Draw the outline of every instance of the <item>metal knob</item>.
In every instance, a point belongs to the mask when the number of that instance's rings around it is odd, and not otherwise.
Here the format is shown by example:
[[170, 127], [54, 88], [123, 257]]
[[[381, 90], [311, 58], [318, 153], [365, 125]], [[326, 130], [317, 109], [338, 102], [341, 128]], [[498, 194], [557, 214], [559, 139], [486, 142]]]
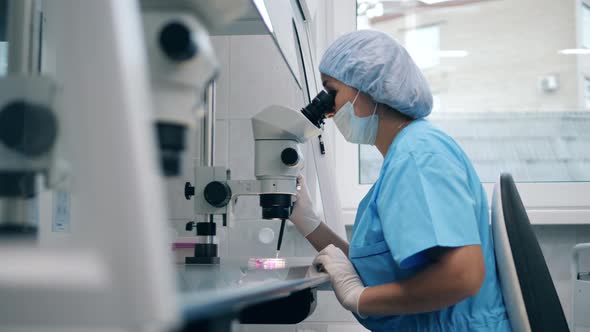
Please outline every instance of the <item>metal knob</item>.
[[172, 22], [165, 25], [160, 32], [159, 41], [160, 47], [167, 57], [174, 61], [185, 61], [194, 57], [198, 52], [198, 48], [192, 38], [191, 30], [184, 24], [180, 22]]
[[0, 142], [9, 148], [17, 151], [27, 156], [36, 157], [48, 152], [53, 146], [57, 137], [58, 126], [56, 117], [48, 107], [41, 105], [32, 104], [25, 101], [15, 101], [3, 107], [0, 111]]
[[191, 231], [196, 227], [196, 223], [193, 221], [189, 221], [185, 226], [185, 230], [187, 231]]
[[296, 166], [299, 161], [299, 155], [297, 151], [293, 148], [287, 148], [282, 151], [281, 155], [281, 159], [284, 164], [288, 166]]
[[185, 198], [189, 201], [191, 197], [195, 195], [195, 190], [194, 186], [192, 186], [190, 182], [186, 182], [185, 184], [184, 191]]
[[208, 183], [204, 190], [204, 197], [207, 202], [213, 206], [220, 208], [226, 206], [229, 202], [232, 194], [231, 189], [226, 183], [216, 181]]

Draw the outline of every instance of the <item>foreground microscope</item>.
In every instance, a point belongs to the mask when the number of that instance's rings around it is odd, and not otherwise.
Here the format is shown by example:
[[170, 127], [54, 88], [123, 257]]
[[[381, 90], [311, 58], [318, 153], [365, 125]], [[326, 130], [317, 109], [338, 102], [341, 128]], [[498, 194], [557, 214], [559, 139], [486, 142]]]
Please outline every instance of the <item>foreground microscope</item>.
[[10, 1], [8, 8], [8, 39], [10, 43], [8, 62], [8, 75], [0, 78], [0, 235], [3, 239], [28, 240], [36, 241], [38, 229], [36, 218], [28, 205], [40, 190], [36, 180], [39, 175], [45, 175], [46, 187], [50, 187], [50, 176], [55, 170], [56, 166], [54, 154], [58, 133], [58, 118], [54, 107], [57, 88], [55, 82], [49, 77], [40, 75], [37, 67], [38, 57], [38, 49], [29, 45], [35, 45], [36, 29], [39, 24], [34, 1]]
[[219, 66], [209, 36], [209, 31], [224, 25], [242, 15], [247, 8], [247, 1], [202, 1], [180, 0], [169, 1], [153, 0], [142, 0], [141, 4], [145, 38], [150, 68], [151, 85], [155, 111], [155, 119], [162, 172], [167, 177], [181, 175], [181, 158], [185, 149], [186, 131], [197, 124], [206, 103], [205, 92], [218, 74]]
[[[280, 220], [281, 224], [277, 247], [277, 254], [280, 249], [285, 222], [290, 217], [294, 198], [297, 192], [297, 178], [303, 167], [303, 157], [299, 145], [320, 134], [325, 114], [333, 111], [334, 103], [334, 96], [322, 91], [313, 101], [299, 112], [282, 106], [271, 106], [260, 112], [251, 119], [255, 143], [255, 180], [230, 180], [230, 171], [223, 167], [197, 167], [195, 173], [196, 184], [185, 183], [185, 195], [188, 200], [195, 195], [195, 214], [222, 215], [224, 226], [227, 222], [227, 214], [231, 216], [232, 206], [237, 196], [244, 195], [259, 195], [263, 219]], [[216, 226], [211, 217], [210, 221], [187, 224], [187, 230], [191, 230], [196, 226], [198, 241], [195, 247], [195, 256], [186, 258], [186, 264], [219, 264], [218, 249], [215, 240]]]

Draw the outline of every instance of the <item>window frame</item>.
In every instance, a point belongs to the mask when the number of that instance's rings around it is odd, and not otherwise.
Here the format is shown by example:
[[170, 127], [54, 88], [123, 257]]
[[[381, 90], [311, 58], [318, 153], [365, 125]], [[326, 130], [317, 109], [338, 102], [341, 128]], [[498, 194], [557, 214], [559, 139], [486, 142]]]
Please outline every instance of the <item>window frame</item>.
[[[590, 182], [521, 182], [516, 184], [532, 224], [567, 224], [571, 225], [582, 224], [590, 224]], [[338, 182], [338, 188], [342, 209], [342, 220], [345, 225], [353, 225], [358, 204], [374, 184], [359, 184], [359, 150], [358, 145], [347, 142], [339, 132], [334, 132], [333, 139], [335, 147], [336, 178]], [[484, 182], [483, 185], [487, 194], [488, 203], [491, 207], [491, 201], [494, 183]]]

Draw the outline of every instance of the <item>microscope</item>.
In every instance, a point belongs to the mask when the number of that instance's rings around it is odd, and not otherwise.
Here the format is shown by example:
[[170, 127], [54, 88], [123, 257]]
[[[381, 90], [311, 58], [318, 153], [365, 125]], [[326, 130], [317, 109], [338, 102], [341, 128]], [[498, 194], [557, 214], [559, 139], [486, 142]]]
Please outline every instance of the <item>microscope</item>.
[[48, 175], [54, 164], [54, 148], [58, 132], [58, 121], [53, 109], [53, 103], [55, 96], [55, 85], [48, 77], [33, 77], [11, 76], [0, 79], [0, 157], [0, 214], [0, 236], [7, 237], [35, 237], [37, 232], [37, 226], [29, 212], [28, 204], [29, 200], [35, 197], [38, 191], [36, 177], [41, 174], [45, 174], [48, 182]]
[[155, 107], [155, 122], [157, 133], [161, 167], [163, 175], [168, 177], [180, 175], [181, 158], [185, 148], [186, 132], [197, 123], [205, 101], [205, 91], [218, 74], [219, 66], [209, 36], [209, 30], [222, 26], [242, 15], [247, 8], [245, 0], [239, 1], [225, 0], [213, 1], [175, 0], [164, 1], [158, 0], [141, 0], [141, 6], [150, 71], [152, 94]]
[[10, 1], [8, 11], [8, 40], [10, 44], [9, 51], [7, 76], [0, 78], [0, 238], [35, 241], [38, 230], [37, 223], [29, 208], [29, 203], [39, 192], [37, 179], [39, 175], [45, 175], [46, 186], [50, 188], [50, 179], [56, 168], [55, 147], [58, 135], [58, 117], [55, 111], [56, 85], [51, 78], [40, 75], [37, 67], [38, 51], [29, 45], [37, 45], [33, 42], [37, 36], [34, 27], [38, 26], [34, 3], [30, 1]]
[[[185, 197], [189, 199], [194, 196], [195, 214], [222, 215], [224, 225], [227, 225], [227, 216], [231, 214], [232, 208], [236, 198], [242, 195], [258, 195], [263, 219], [282, 221], [277, 244], [277, 254], [280, 249], [285, 222], [290, 217], [297, 189], [297, 178], [303, 167], [303, 158], [299, 144], [321, 134], [326, 113], [332, 112], [334, 105], [334, 95], [321, 91], [311, 103], [298, 112], [292, 109], [280, 106], [270, 106], [257, 114], [251, 119], [255, 143], [255, 180], [234, 180], [230, 178], [230, 171], [222, 167], [196, 167], [194, 187], [189, 181], [185, 185]], [[207, 222], [188, 222], [187, 230], [196, 229], [198, 239], [195, 248], [195, 256], [184, 259], [187, 264], [218, 264], [220, 260], [218, 256], [217, 243], [215, 244], [216, 226], [212, 219]]]

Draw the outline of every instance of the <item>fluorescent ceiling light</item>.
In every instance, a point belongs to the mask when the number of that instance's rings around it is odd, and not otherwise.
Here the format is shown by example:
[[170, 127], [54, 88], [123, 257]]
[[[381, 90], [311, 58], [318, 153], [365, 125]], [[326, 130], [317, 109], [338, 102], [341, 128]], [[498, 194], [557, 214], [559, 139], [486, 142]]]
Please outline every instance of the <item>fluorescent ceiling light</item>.
[[420, 0], [420, 2], [421, 2], [428, 5], [436, 4], [446, 2], [451, 1], [453, 0]]
[[560, 54], [569, 55], [590, 55], [590, 49], [563, 49], [557, 52]]
[[438, 51], [438, 56], [441, 57], [451, 58], [456, 57], [465, 57], [469, 55], [469, 52], [465, 50], [440, 50], [442, 51]]

